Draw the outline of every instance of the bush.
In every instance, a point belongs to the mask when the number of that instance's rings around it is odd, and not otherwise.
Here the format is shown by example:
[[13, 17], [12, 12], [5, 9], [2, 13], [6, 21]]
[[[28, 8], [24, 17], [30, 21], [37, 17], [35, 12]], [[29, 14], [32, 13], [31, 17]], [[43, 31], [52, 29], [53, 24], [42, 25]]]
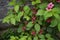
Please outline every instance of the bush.
[[[10, 9], [8, 12], [7, 16], [3, 19], [3, 23], [13, 24], [14, 25], [18, 25], [17, 33], [16, 34], [20, 33], [19, 34], [19, 36], [13, 36], [15, 35], [10, 36], [10, 38], [8, 39], [13, 40], [55, 40], [54, 36], [53, 38], [54, 33], [53, 29], [57, 30], [58, 31], [60, 31], [60, 17], [59, 19], [60, 15], [60, 11], [59, 13], [60, 9], [60, 0], [29, 0], [31, 4], [26, 4], [29, 3], [24, 0], [22, 0], [16, 1], [18, 0], [13, 0], [7, 5], [12, 6], [13, 6], [13, 9]], [[57, 29], [55, 29], [55, 28], [56, 28]]]

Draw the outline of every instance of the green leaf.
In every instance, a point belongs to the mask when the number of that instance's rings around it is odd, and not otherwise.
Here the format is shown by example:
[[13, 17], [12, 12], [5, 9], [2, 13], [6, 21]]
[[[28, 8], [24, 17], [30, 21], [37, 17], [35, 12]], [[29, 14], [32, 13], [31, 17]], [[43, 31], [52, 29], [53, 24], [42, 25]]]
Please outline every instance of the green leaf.
[[35, 5], [37, 3], [34, 1], [32, 1], [32, 5]]
[[57, 20], [58, 19], [60, 18], [59, 14], [56, 14], [55, 12], [54, 16]]
[[38, 37], [36, 36], [32, 39], [34, 40], [38, 40]]
[[49, 38], [46, 40], [55, 40], [53, 38]]
[[50, 17], [52, 17], [52, 13], [48, 11], [47, 10], [44, 14], [44, 18], [45, 20], [49, 18]]
[[9, 23], [10, 21], [8, 16], [4, 18], [2, 22], [3, 23]]
[[30, 7], [26, 5], [27, 6], [23, 6], [25, 7], [23, 8], [25, 12], [25, 14], [29, 14], [30, 8]]
[[40, 25], [44, 24], [42, 22], [42, 20], [37, 20], [39, 25]]
[[33, 24], [34, 23], [30, 22], [27, 24], [27, 28], [28, 26], [29, 28], [33, 26]]
[[44, 10], [39, 9], [36, 15], [40, 15], [40, 16], [44, 14]]
[[43, 10], [47, 7], [48, 3], [43, 3], [39, 5], [38, 4], [38, 8], [43, 9]]
[[49, 34], [44, 35], [47, 37], [45, 38], [51, 38], [51, 35]]
[[34, 5], [42, 2], [39, 0], [34, 0], [36, 1], [32, 1], [32, 5]]
[[14, 8], [14, 9], [17, 13], [19, 10], [19, 5], [15, 5]]
[[60, 8], [58, 7], [54, 7], [52, 10], [53, 14], [56, 14], [54, 13], [59, 14], [60, 12], [59, 13]]
[[51, 27], [47, 27], [47, 32], [52, 34], [53, 30], [53, 28]]
[[44, 39], [45, 38], [44, 35], [39, 35], [38, 34], [39, 38]]
[[23, 11], [18, 13], [18, 17], [22, 17], [24, 13]]
[[23, 17], [27, 20], [30, 20], [30, 17], [26, 15], [26, 16]]
[[16, 40], [20, 38], [17, 36], [15, 36]]
[[58, 29], [60, 32], [60, 22], [58, 25]]
[[33, 23], [31, 22], [30, 21], [27, 25], [27, 30], [28, 30], [33, 27]]
[[17, 39], [13, 36], [10, 36], [10, 40], [15, 40]]
[[39, 24], [35, 24], [35, 26], [34, 27], [37, 33], [40, 31], [40, 25]]
[[22, 11], [21, 13], [20, 11], [16, 17], [16, 20], [20, 22], [20, 18], [22, 17], [24, 12]]
[[51, 21], [50, 27], [54, 27], [57, 26], [58, 23], [56, 19], [55, 19]]
[[17, 0], [11, 0], [15, 2]]
[[41, 25], [43, 24], [43, 19], [44, 21], [43, 16], [40, 16], [37, 21], [38, 21], [38, 24]]
[[26, 38], [28, 37], [26, 36], [21, 37], [19, 40], [28, 40]]
[[44, 37], [43, 39], [39, 39], [41, 40], [45, 40]]
[[32, 37], [28, 37], [28, 40], [32, 40]]
[[7, 5], [14, 6], [15, 4], [15, 2], [9, 2], [9, 4]]
[[15, 26], [16, 22], [16, 19], [15, 18], [11, 18], [10, 20], [12, 25], [13, 23]]
[[41, 0], [36, 0], [37, 5], [39, 3], [41, 3]]
[[[10, 14], [3, 19], [3, 23], [10, 23], [12, 19], [14, 20], [13, 17], [15, 16], [13, 14]], [[12, 19], [11, 19], [12, 18]], [[12, 24], [12, 23], [11, 23]]]
[[16, 0], [12, 0], [11, 3], [10, 1], [8, 5], [13, 6], [16, 4]]
[[23, 24], [20, 24], [18, 30], [17, 31], [18, 33], [22, 32], [22, 28]]

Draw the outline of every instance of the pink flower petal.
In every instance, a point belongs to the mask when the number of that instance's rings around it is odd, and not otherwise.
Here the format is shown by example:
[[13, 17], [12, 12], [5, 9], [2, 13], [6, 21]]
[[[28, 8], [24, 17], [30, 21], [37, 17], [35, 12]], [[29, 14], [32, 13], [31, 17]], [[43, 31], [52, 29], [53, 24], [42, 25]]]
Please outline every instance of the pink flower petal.
[[51, 9], [47, 8], [46, 9], [47, 11], [51, 11]]
[[51, 2], [52, 3], [49, 3], [47, 7], [52, 9], [54, 6], [55, 5]]
[[60, 0], [56, 0], [56, 2], [60, 3]]

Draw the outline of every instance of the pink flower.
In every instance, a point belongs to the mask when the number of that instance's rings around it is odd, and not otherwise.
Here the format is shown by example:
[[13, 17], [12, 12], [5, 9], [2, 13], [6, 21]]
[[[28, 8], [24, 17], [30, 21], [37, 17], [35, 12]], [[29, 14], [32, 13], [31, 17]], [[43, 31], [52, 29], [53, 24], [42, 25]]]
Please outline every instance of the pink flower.
[[40, 34], [44, 33], [43, 32], [43, 29], [40, 29], [39, 35]]
[[49, 18], [45, 21], [48, 23], [49, 23], [53, 20], [50, 18]]
[[55, 1], [59, 3], [60, 1], [60, 0], [57, 0]]
[[55, 6], [54, 5], [51, 1], [51, 3], [49, 3], [47, 7], [51, 9]]
[[47, 11], [51, 11], [51, 9], [50, 8], [46, 8]]
[[54, 4], [52, 2], [48, 4], [46, 9], [47, 11], [51, 11], [51, 10], [54, 6]]
[[36, 32], [34, 30], [33, 32], [32, 30], [31, 35], [35, 36]]
[[26, 29], [25, 25], [23, 28], [22, 26], [22, 31], [25, 31]]

